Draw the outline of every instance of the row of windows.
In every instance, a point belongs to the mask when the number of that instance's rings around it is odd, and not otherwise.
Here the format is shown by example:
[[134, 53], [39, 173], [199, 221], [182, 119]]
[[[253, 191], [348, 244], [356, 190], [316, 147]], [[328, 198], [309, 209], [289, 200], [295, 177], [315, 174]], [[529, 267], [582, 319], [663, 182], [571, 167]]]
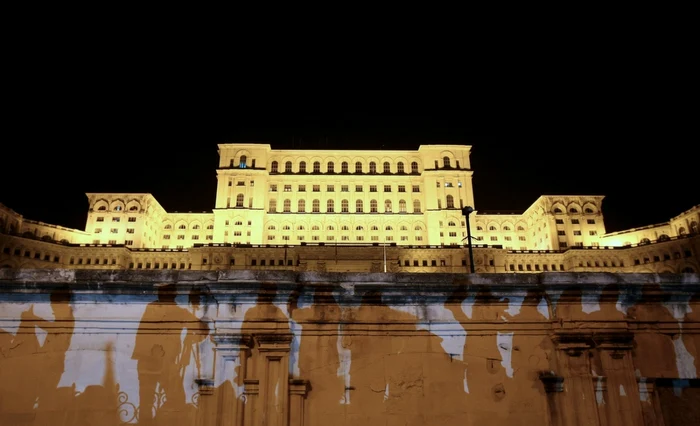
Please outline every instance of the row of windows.
[[[534, 264], [534, 266], [530, 264], [517, 264], [517, 271], [533, 271], [533, 266], [535, 271], [557, 271], [557, 265], [555, 264], [547, 265], [549, 264]], [[516, 264], [509, 264], [509, 271], [516, 271]], [[559, 271], [564, 271], [565, 269], [563, 264], [559, 264]]]
[[[293, 192], [292, 184], [286, 184], [282, 186], [284, 192]], [[298, 184], [296, 192], [306, 192], [306, 184]], [[335, 185], [329, 183], [326, 187], [326, 192], [335, 192]], [[278, 184], [270, 184], [269, 191], [272, 192], [278, 192]], [[350, 192], [350, 185], [340, 185], [341, 192]], [[412, 185], [411, 188], [413, 193], [420, 193], [420, 185]], [[321, 185], [312, 185], [312, 192], [321, 192]], [[364, 185], [355, 185], [355, 192], [364, 192]], [[369, 192], [378, 192], [378, 185], [369, 185]], [[392, 185], [383, 185], [383, 192], [392, 192]], [[406, 185], [397, 185], [397, 192], [406, 192]]]
[[[123, 210], [123, 207], [120, 205], [115, 205], [112, 210], [118, 212]], [[130, 211], [138, 211], [139, 207], [135, 205], [133, 205], [127, 210]], [[107, 210], [107, 206], [103, 205], [102, 205], [97, 208], [98, 211], [105, 211]]]
[[[201, 229], [201, 227], [199, 224], [195, 224], [193, 225], [192, 225], [191, 229], [196, 230]], [[181, 224], [176, 228], [182, 230], [187, 229], [187, 225], [185, 224]], [[170, 224], [166, 224], [164, 227], [165, 230], [173, 229], [173, 226]], [[214, 229], [214, 224], [210, 224], [205, 227], [209, 230]]]
[[[582, 231], [580, 230], [573, 230], [573, 235], [576, 236], [580, 236], [582, 235]], [[589, 230], [588, 232], [589, 236], [595, 236], [597, 235], [597, 231], [595, 230]], [[557, 233], [557, 235], [561, 236], [565, 236], [566, 235], [566, 231], [562, 230], [558, 230]]]
[[116, 265], [116, 261], [115, 257], [110, 260], [106, 258], [101, 259], [96, 257], [94, 258], [80, 258], [74, 259], [76, 258], [71, 257], [69, 263], [71, 265], [93, 265], [91, 264], [97, 265], [101, 265], [99, 264], [106, 265], [110, 264], [112, 265]]
[[[496, 231], [498, 230], [496, 226], [492, 225], [488, 227], [489, 231]], [[506, 225], [507, 226], [504, 226], [502, 230], [505, 231], [510, 231], [512, 230], [510, 226]], [[477, 225], [476, 228], [477, 231], [483, 231], [484, 227], [480, 225]], [[525, 231], [525, 228], [522, 226], [518, 226], [516, 231]]]
[[[588, 224], [594, 224], [596, 223], [595, 219], [587, 219], [586, 222]], [[579, 219], [571, 219], [571, 224], [580, 224], [580, 223]], [[564, 224], [564, 220], [562, 219], [555, 219], [556, 224]]]
[[39, 260], [50, 261], [55, 262], [55, 263], [59, 262], [59, 256], [48, 254], [43, 254], [43, 257], [41, 252], [35, 251], [32, 256], [31, 250], [24, 250], [22, 253], [22, 249], [18, 248], [11, 250], [10, 247], [3, 247], [3, 253], [9, 255], [11, 254], [15, 256], [23, 256], [27, 258], [31, 258]]
[[[103, 216], [100, 216], [96, 217], [96, 222], [104, 222], [105, 217]], [[138, 218], [131, 216], [129, 217], [128, 218], [128, 222], [136, 222]], [[116, 216], [114, 217], [112, 217], [112, 222], [120, 222], [121, 220], [121, 218]]]
[[[369, 241], [393, 241], [394, 239], [392, 235], [386, 235], [382, 238], [378, 235], [371, 235]], [[348, 235], [340, 235], [340, 241], [350, 241], [351, 237]], [[305, 235], [296, 235], [296, 241], [305, 241], [307, 240]], [[327, 235], [323, 241], [335, 241], [335, 235]], [[275, 235], [267, 235], [267, 241], [275, 241], [278, 237]], [[354, 238], [355, 241], [366, 241], [365, 236], [359, 235]], [[314, 235], [310, 237], [312, 241], [321, 241], [321, 237], [318, 235]], [[281, 240], [290, 242], [291, 238], [289, 235], [282, 235]], [[409, 241], [409, 236], [405, 235], [400, 236], [400, 241]], [[414, 241], [423, 241], [423, 236], [418, 235], [414, 237]]]
[[[326, 212], [331, 213], [335, 212], [335, 200], [329, 199], [326, 203]], [[303, 213], [306, 212], [306, 200], [298, 200], [297, 205], [297, 212]], [[355, 205], [355, 212], [360, 213], [364, 212], [364, 204], [363, 200], [356, 200]], [[312, 201], [312, 212], [316, 213], [320, 213], [320, 200], [316, 199]], [[277, 200], [269, 200], [269, 213], [277, 213]], [[342, 200], [340, 212], [349, 213], [349, 200]], [[291, 200], [285, 199], [283, 202], [283, 212], [291, 212]], [[378, 212], [378, 204], [377, 200], [370, 200], [370, 212], [374, 213]], [[413, 213], [421, 213], [421, 204], [419, 200], [414, 200], [413, 205]], [[406, 200], [399, 200], [399, 212], [403, 213], [407, 212]], [[384, 205], [384, 212], [392, 212], [392, 200], [385, 200]]]
[[[668, 253], [664, 253], [662, 256], [654, 255], [650, 258], [651, 257], [645, 257], [641, 259], [638, 258], [634, 259], [634, 264], [637, 265], [650, 263], [653, 259], [653, 262], [660, 262], [661, 260], [666, 261], [671, 260], [671, 255]], [[692, 251], [685, 249], [684, 252], [684, 257], [688, 258], [692, 257]], [[673, 259], [681, 259], [681, 253], [679, 252], [673, 252]]]
[[[107, 244], [111, 245], [115, 245], [117, 244], [117, 240], [108, 240]], [[133, 245], [135, 241], [131, 240], [125, 240], [125, 245]], [[98, 244], [101, 244], [101, 240], [97, 239], [96, 239], [91, 242], [96, 245]]]
[[[270, 169], [271, 173], [279, 173], [280, 171], [278, 161], [272, 161]], [[354, 173], [364, 173], [363, 164], [359, 161], [354, 164]], [[370, 162], [368, 170], [369, 174], [377, 174], [377, 162]], [[301, 161], [298, 166], [298, 173], [307, 173], [307, 164], [305, 161]], [[312, 173], [321, 173], [321, 163], [317, 161], [312, 164]], [[326, 173], [335, 173], [335, 163], [331, 161], [326, 164]], [[349, 173], [349, 162], [341, 162], [340, 167], [340, 173]], [[382, 165], [382, 173], [392, 173], [390, 162], [384, 162]], [[399, 161], [396, 165], [396, 173], [406, 173], [404, 163]], [[293, 173], [291, 160], [284, 163], [284, 173]], [[418, 162], [411, 162], [411, 173], [418, 174], [419, 172]], [[449, 165], [449, 159], [447, 159], [448, 163]]]
[[[179, 234], [175, 236], [177, 240], [183, 240], [187, 237], [183, 234]], [[170, 240], [171, 238], [171, 234], [164, 234], [162, 238], [165, 240]], [[200, 235], [191, 235], [190, 239], [193, 240], [198, 240], [200, 239]], [[213, 235], [209, 234], [210, 235], [205, 235], [205, 240], [213, 240]]]
[[[178, 263], [174, 262], [170, 263], [166, 262], [161, 263], [159, 262], [140, 262], [136, 263], [132, 262], [129, 265], [129, 269], [185, 269], [186, 264], [181, 262], [178, 268]], [[187, 263], [187, 269], [191, 269], [192, 265], [191, 263]]]
[[[364, 231], [364, 226], [360, 225], [354, 227], [356, 231]], [[343, 225], [339, 228], [345, 231], [349, 231], [350, 227], [347, 225]], [[275, 230], [277, 229], [276, 225], [272, 224], [267, 227], [268, 230]], [[290, 225], [285, 225], [280, 228], [283, 230], [290, 230], [292, 229]], [[422, 231], [423, 227], [420, 225], [415, 225], [414, 230], [418, 231]], [[391, 231], [394, 229], [390, 224], [384, 227], [386, 231]], [[296, 230], [305, 230], [305, 225], [297, 225]], [[313, 225], [310, 230], [320, 230], [320, 225]], [[327, 225], [326, 230], [334, 231], [335, 227], [332, 225]], [[380, 228], [376, 225], [371, 225], [370, 230], [376, 231]], [[399, 230], [405, 231], [409, 228], [405, 225], [401, 225]]]
[[[578, 209], [574, 207], [570, 207], [572, 208], [569, 208], [569, 213], [576, 214], [580, 213]], [[564, 212], [561, 208], [557, 207], [553, 209], [553, 210], [555, 214], [563, 214]], [[596, 212], [592, 209], [587, 207], [583, 211], [587, 214], [592, 214]]]

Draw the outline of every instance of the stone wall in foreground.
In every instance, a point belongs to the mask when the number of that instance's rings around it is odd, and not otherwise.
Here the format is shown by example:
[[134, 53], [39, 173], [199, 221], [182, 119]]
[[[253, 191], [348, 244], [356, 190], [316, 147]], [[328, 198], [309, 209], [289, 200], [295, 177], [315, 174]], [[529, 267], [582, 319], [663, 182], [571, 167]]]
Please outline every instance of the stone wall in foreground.
[[65, 426], [138, 424], [143, 425], [262, 426], [393, 425], [655, 425], [674, 426], [700, 423], [700, 290], [698, 274], [613, 274], [597, 273], [483, 274], [299, 273], [284, 271], [116, 271], [54, 270], [0, 270], [0, 424]]

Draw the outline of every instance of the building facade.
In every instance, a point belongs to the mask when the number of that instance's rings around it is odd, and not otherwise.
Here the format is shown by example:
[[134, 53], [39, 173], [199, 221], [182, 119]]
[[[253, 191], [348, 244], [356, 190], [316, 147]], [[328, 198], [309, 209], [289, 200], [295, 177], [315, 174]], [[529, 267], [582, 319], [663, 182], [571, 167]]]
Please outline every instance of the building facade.
[[522, 214], [480, 214], [474, 199], [469, 145], [423, 145], [414, 151], [273, 150], [269, 144], [220, 144], [216, 197], [212, 212], [192, 213], [167, 212], [151, 194], [88, 193], [89, 209], [84, 232], [26, 219], [0, 204], [1, 266], [13, 268], [37, 266], [72, 268], [162, 269], [167, 268], [205, 269], [270, 268], [308, 270], [421, 272], [459, 272], [467, 270], [465, 205], [476, 209], [469, 217], [475, 251], [475, 271], [488, 272], [604, 271], [609, 272], [696, 272], [700, 270], [698, 243], [700, 204], [663, 223], [606, 234], [601, 195], [541, 196]]

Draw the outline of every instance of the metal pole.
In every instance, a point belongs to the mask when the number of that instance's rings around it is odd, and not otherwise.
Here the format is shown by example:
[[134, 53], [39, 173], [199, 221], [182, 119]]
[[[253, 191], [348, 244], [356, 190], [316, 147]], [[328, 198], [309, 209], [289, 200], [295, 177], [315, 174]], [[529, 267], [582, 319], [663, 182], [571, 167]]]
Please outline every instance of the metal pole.
[[462, 208], [462, 212], [466, 219], [467, 234], [468, 248], [470, 264], [470, 272], [475, 274], [474, 261], [472, 247], [472, 240], [470, 226], [470, 222], [469, 215], [475, 210], [471, 206], [467, 206]]

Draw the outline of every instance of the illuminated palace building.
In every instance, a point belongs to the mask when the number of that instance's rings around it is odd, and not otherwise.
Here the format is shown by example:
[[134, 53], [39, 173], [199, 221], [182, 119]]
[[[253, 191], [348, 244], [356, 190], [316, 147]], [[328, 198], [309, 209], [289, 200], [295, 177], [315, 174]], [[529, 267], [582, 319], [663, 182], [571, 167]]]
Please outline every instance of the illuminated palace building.
[[476, 208], [469, 216], [475, 272], [526, 273], [569, 271], [632, 272], [700, 272], [699, 204], [663, 223], [607, 234], [601, 208], [603, 195], [542, 195], [522, 214], [484, 214], [478, 211], [473, 192], [469, 145], [423, 145], [414, 151], [275, 150], [268, 144], [219, 144], [218, 184], [213, 212], [195, 213], [167, 212], [151, 194], [88, 193], [89, 209], [85, 231], [77, 230], [26, 219], [6, 206], [0, 205], [0, 266], [12, 268], [163, 269], [288, 269], [303, 271], [469, 272], [464, 205]]

